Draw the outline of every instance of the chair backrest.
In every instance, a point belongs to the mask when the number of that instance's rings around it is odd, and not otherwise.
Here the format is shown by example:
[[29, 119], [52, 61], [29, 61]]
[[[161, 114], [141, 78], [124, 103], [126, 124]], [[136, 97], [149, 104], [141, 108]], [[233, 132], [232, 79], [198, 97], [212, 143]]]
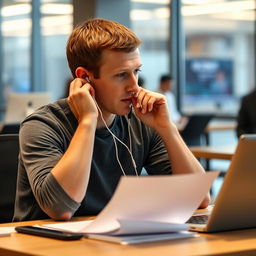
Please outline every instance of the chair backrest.
[[17, 134], [19, 133], [20, 125], [19, 123], [15, 124], [5, 124], [0, 132], [0, 134]]
[[12, 216], [13, 216], [16, 188], [17, 172], [18, 166], [19, 144], [19, 139], [18, 134], [1, 134], [0, 137], [0, 222], [8, 222], [12, 221]]
[[192, 146], [202, 145], [201, 144], [201, 137], [204, 133], [207, 125], [208, 125], [209, 121], [215, 116], [212, 114], [195, 114], [191, 116], [190, 116], [187, 124], [184, 128], [180, 133], [187, 145]]

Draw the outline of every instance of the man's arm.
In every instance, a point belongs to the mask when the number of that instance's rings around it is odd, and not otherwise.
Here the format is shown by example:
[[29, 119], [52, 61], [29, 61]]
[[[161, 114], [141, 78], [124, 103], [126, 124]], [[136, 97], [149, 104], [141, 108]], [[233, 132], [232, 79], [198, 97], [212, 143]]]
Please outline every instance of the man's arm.
[[[81, 79], [76, 79], [71, 83], [68, 101], [69, 105], [72, 111], [75, 115], [78, 121], [78, 126], [67, 150], [63, 156], [51, 172], [55, 178], [65, 191], [74, 201], [81, 202], [86, 192], [89, 180], [92, 157], [94, 143], [94, 139], [97, 122], [98, 112], [92, 96], [94, 92], [90, 85], [85, 83], [85, 81]], [[51, 211], [46, 213], [51, 217], [58, 219], [68, 219], [72, 217], [72, 212], [67, 212], [59, 216], [55, 216]]]
[[[169, 115], [165, 97], [163, 95], [145, 90], [146, 89], [141, 89], [133, 101], [134, 108], [137, 116], [147, 125], [151, 127], [160, 135], [163, 140], [167, 150], [172, 167], [172, 171], [174, 174], [197, 173], [205, 173], [204, 169], [188, 148], [181, 137], [176, 127], [169, 118]], [[199, 207], [203, 208], [207, 207], [210, 201], [209, 193], [203, 201]]]

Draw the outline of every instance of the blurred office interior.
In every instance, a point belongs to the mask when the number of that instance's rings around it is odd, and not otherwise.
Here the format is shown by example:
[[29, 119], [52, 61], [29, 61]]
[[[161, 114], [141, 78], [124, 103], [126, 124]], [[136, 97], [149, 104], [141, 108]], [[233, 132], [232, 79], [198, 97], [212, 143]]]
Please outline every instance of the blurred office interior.
[[[73, 0], [61, 0], [57, 1], [43, 0], [0, 0], [0, 57], [0, 120], [4, 120], [7, 97], [9, 93], [42, 92], [50, 92], [52, 102], [63, 96], [66, 90], [66, 83], [70, 80], [71, 76], [66, 60], [65, 49], [67, 39], [74, 25], [88, 18], [95, 17], [101, 17], [115, 20], [129, 27], [142, 39], [143, 43], [140, 48], [143, 65], [141, 75], [146, 79], [146, 88], [153, 90], [157, 89], [159, 77], [164, 73], [169, 73], [173, 75], [175, 82], [174, 90], [179, 110], [185, 114], [209, 112], [226, 121], [235, 120], [241, 97], [255, 87], [255, 0]], [[211, 132], [210, 137], [211, 144], [235, 144], [237, 140], [233, 130]]]

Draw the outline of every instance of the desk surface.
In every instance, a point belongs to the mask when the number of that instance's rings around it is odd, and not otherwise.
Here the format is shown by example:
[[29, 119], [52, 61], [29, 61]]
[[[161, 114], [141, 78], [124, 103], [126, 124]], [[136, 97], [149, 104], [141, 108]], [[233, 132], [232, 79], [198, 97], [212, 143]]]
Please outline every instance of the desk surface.
[[228, 145], [226, 146], [193, 146], [189, 147], [191, 151], [194, 155], [195, 157], [199, 158], [212, 159], [216, 159], [231, 160], [231, 159], [234, 154], [236, 147], [237, 146]]
[[210, 122], [207, 126], [205, 130], [206, 134], [207, 133], [215, 131], [233, 130], [235, 130], [237, 125], [237, 122], [235, 121], [214, 121], [214, 120]]
[[[88, 255], [93, 256], [93, 255], [116, 256], [120, 255], [125, 256], [143, 255], [147, 256], [152, 255], [164, 256], [175, 255], [223, 255], [223, 253], [232, 253], [231, 256], [235, 252], [243, 252], [238, 255], [244, 255], [245, 252], [253, 250], [255, 254], [245, 254], [248, 255], [256, 255], [256, 229], [248, 229], [244, 230], [207, 234], [202, 234], [198, 237], [194, 238], [149, 243], [134, 245], [122, 245], [88, 239], [84, 238], [77, 241], [63, 241], [23, 234], [15, 233], [8, 237], [0, 237], [0, 255], [11, 255], [15, 256], [22, 255], [22, 256], [29, 255], [52, 256]], [[23, 222], [8, 224], [1, 224], [0, 226], [28, 225], [51, 223], [54, 221], [44, 220], [40, 221]], [[79, 218], [80, 220], [86, 218]]]
[[[221, 131], [234, 130], [236, 129], [237, 123], [236, 121], [218, 121], [212, 120], [214, 121], [210, 121], [208, 125], [207, 125], [205, 129], [205, 133], [207, 134], [211, 132]], [[188, 122], [184, 122], [182, 123], [177, 125], [178, 130], [181, 131], [183, 130], [187, 123]]]

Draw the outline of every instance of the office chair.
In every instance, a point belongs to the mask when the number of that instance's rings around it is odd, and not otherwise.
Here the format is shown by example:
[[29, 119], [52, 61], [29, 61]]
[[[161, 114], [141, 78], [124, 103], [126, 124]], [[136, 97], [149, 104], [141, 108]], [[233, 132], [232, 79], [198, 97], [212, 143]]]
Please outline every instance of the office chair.
[[202, 137], [205, 133], [206, 126], [207, 126], [209, 122], [214, 116], [213, 114], [195, 114], [191, 116], [190, 116], [188, 120], [188, 122], [182, 131], [180, 131], [180, 133], [182, 137], [188, 146], [198, 146], [202, 144], [201, 141]]
[[19, 142], [18, 134], [0, 134], [0, 223], [13, 221], [12, 220], [14, 210], [14, 206], [16, 190], [17, 171], [18, 167]]
[[19, 123], [15, 124], [5, 124], [0, 132], [0, 134], [17, 134], [19, 133], [20, 125]]

